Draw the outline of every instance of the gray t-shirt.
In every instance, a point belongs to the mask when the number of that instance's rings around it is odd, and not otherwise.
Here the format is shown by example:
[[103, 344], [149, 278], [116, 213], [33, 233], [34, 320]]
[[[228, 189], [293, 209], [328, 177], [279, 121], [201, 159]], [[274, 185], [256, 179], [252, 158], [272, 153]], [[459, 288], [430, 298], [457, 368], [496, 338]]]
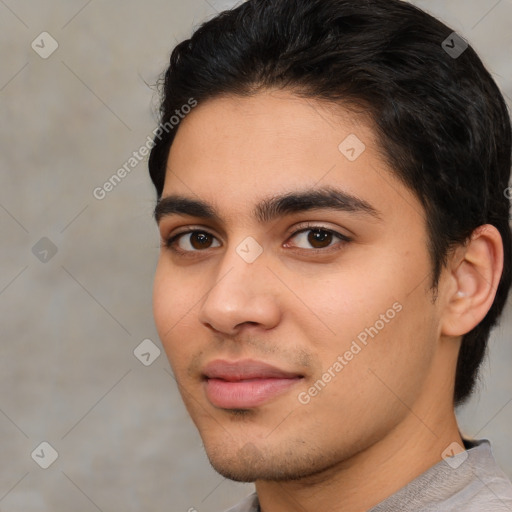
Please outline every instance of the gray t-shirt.
[[[438, 463], [396, 492], [368, 511], [369, 512], [512, 512], [512, 483], [499, 467], [495, 461], [489, 440], [463, 440], [467, 450]], [[253, 493], [235, 507], [226, 512], [260, 512], [257, 495]]]

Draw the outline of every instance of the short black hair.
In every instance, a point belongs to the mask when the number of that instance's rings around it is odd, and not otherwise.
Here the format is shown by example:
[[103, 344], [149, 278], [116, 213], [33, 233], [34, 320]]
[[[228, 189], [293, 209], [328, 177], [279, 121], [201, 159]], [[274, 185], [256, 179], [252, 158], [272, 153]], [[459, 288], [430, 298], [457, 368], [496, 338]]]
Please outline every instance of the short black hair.
[[[381, 152], [395, 174], [417, 197], [423, 206], [429, 237], [428, 248], [432, 264], [431, 289], [436, 292], [440, 275], [451, 249], [466, 242], [477, 227], [487, 223], [497, 227], [503, 240], [504, 266], [494, 302], [484, 319], [463, 338], [456, 369], [454, 404], [461, 405], [473, 391], [491, 329], [496, 323], [506, 302], [511, 282], [511, 233], [509, 223], [510, 201], [506, 192], [511, 170], [511, 128], [509, 112], [498, 87], [471, 46], [454, 36], [452, 29], [417, 7], [399, 0], [248, 0], [234, 9], [223, 12], [201, 25], [190, 38], [179, 43], [172, 52], [169, 66], [161, 79], [162, 95], [160, 114], [160, 129], [155, 137], [149, 160], [149, 171], [159, 199], [163, 191], [168, 154], [178, 127], [169, 124], [171, 117], [192, 99], [198, 103], [225, 95], [249, 96], [265, 89], [284, 89], [305, 97], [343, 106], [368, 117], [377, 135]], [[449, 49], [465, 50], [458, 56]]]

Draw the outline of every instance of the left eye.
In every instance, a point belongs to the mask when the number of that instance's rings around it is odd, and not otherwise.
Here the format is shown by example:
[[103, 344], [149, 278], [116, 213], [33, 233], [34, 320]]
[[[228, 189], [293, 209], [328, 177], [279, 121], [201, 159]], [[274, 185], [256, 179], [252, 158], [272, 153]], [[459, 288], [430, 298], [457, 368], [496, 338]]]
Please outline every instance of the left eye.
[[[319, 227], [314, 227], [301, 230], [293, 234], [291, 238], [299, 240], [299, 248], [308, 249], [312, 247], [314, 249], [323, 249], [332, 246], [332, 242], [336, 242], [336, 239], [340, 240], [344, 242], [348, 242], [349, 238], [341, 234], [334, 231]], [[303, 246], [300, 246], [302, 242]]]

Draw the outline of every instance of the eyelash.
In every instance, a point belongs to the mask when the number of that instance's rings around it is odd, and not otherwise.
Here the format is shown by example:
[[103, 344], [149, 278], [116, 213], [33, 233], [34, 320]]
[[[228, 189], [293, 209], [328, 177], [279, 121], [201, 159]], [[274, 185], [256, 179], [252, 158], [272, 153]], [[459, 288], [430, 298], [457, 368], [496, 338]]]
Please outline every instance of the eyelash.
[[[162, 246], [180, 255], [188, 256], [192, 256], [196, 253], [204, 252], [208, 249], [202, 250], [196, 250], [190, 251], [177, 248], [176, 243], [182, 236], [193, 233], [203, 233], [215, 237], [209, 231], [202, 229], [190, 229], [171, 236], [162, 240]], [[306, 224], [291, 234], [289, 238], [293, 238], [299, 234], [304, 232], [316, 230], [326, 233], [328, 233], [339, 239], [339, 243], [343, 246], [347, 243], [352, 241], [352, 239], [336, 231], [314, 224]], [[316, 248], [309, 249], [299, 248], [297, 249], [311, 253], [330, 253], [337, 244], [320, 249]], [[338, 246], [335, 250], [341, 249]]]

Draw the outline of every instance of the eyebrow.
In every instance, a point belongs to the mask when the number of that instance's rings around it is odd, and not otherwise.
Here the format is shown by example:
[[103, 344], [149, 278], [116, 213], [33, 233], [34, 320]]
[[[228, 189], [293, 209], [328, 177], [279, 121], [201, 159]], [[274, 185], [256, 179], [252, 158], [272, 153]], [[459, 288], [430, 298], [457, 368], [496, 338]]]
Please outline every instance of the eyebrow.
[[[321, 209], [341, 211], [373, 217], [378, 220], [382, 220], [381, 213], [368, 202], [344, 191], [329, 186], [317, 189], [304, 191], [296, 191], [270, 197], [258, 202], [253, 211], [253, 217], [262, 223], [269, 223], [277, 218], [295, 213]], [[154, 209], [154, 217], [157, 223], [164, 217], [172, 215], [185, 215], [223, 223], [222, 217], [213, 205], [204, 201], [176, 194], [172, 194], [161, 198]]]

